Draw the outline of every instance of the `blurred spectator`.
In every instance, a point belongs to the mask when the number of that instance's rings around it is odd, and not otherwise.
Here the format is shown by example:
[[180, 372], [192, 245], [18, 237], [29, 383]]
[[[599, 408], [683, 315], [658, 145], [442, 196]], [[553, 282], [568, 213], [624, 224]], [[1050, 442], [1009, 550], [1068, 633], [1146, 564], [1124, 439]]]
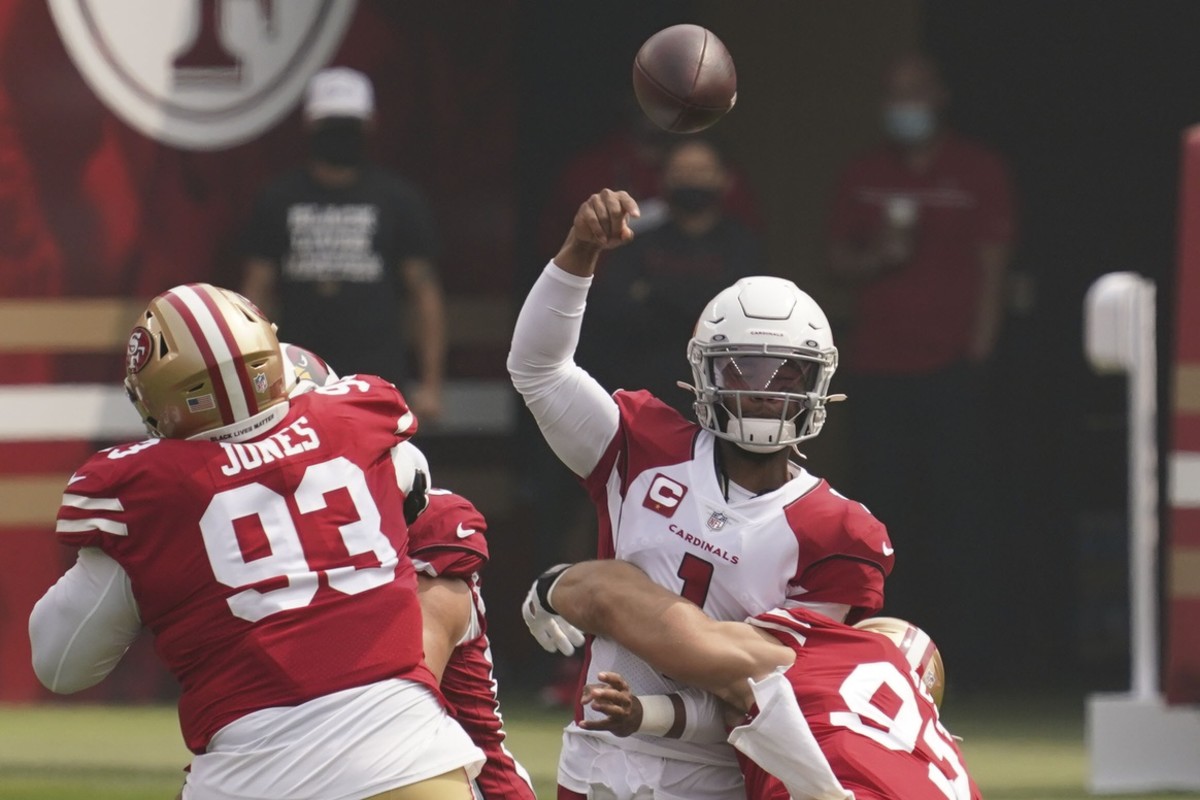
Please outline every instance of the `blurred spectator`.
[[580, 342], [580, 361], [606, 389], [647, 389], [691, 418], [692, 394], [676, 387], [677, 380], [692, 381], [685, 357], [687, 343], [696, 324], [696, 314], [715, 294], [741, 277], [765, 272], [764, 251], [758, 238], [748, 227], [726, 214], [723, 202], [733, 183], [728, 167], [717, 145], [703, 137], [680, 139], [666, 150], [657, 193], [665, 200], [666, 218], [658, 227], [640, 232], [631, 244], [609, 254], [589, 299], [589, 310]]
[[949, 662], [984, 670], [984, 647], [971, 648], [993, 607], [986, 578], [996, 504], [987, 426], [1016, 420], [990, 419], [984, 410], [986, 367], [994, 351], [1002, 320], [1004, 278], [1014, 234], [1013, 197], [1007, 170], [998, 155], [948, 129], [943, 118], [948, 94], [935, 65], [924, 55], [907, 55], [894, 62], [886, 73], [882, 111], [887, 142], [851, 163], [842, 176], [832, 211], [830, 261], [832, 273], [855, 291], [856, 313], [842, 361], [848, 374], [853, 424], [851, 439], [857, 493], [888, 526], [897, 550], [897, 568], [888, 582], [888, 612], [921, 621], [942, 645]]
[[[445, 355], [445, 325], [442, 293], [434, 268], [434, 239], [431, 215], [423, 197], [413, 185], [366, 160], [365, 150], [374, 115], [373, 86], [364, 74], [345, 68], [333, 68], [314, 75], [307, 90], [304, 113], [310, 154], [307, 164], [276, 179], [261, 192], [248, 232], [243, 294], [272, 313], [289, 340], [326, 356], [344, 374], [360, 372], [380, 375], [400, 385], [409, 377], [398, 343], [401, 321], [408, 323], [419, 365], [421, 382], [407, 392], [411, 406], [422, 420], [436, 419], [440, 412]], [[405, 295], [412, 313], [406, 314], [400, 300]]]
[[[667, 218], [667, 206], [661, 195], [661, 178], [664, 153], [679, 136], [657, 128], [631, 100], [624, 111], [625, 123], [592, 147], [575, 156], [564, 168], [553, 188], [539, 224], [539, 252], [556, 252], [561, 243], [562, 231], [570, 227], [572, 211], [598, 187], [626, 190], [638, 201], [642, 215], [636, 222], [634, 230], [646, 230], [661, 224]], [[735, 167], [727, 165], [728, 186], [721, 199], [727, 214], [756, 230], [762, 229], [762, 221], [758, 205], [748, 186], [744, 175]]]

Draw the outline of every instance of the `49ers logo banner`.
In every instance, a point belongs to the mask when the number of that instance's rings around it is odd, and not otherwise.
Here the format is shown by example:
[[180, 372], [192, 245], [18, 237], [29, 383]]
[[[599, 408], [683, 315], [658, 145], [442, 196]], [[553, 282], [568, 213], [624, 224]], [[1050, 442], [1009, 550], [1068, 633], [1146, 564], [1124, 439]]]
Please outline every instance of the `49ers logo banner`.
[[215, 150], [230, 147], [255, 137], [289, 112], [301, 95], [309, 77], [332, 57], [354, 12], [356, 0], [68, 0], [49, 0], [54, 21], [71, 57], [93, 91], [121, 119], [144, 134], [169, 145], [192, 150]]

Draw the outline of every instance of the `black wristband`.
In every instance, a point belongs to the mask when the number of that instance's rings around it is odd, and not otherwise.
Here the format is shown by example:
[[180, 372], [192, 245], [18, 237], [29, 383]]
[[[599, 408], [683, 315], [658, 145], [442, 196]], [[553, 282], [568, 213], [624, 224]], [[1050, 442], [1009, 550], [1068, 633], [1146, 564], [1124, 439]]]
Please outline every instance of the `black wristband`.
[[551, 606], [549, 599], [549, 594], [550, 590], [559, 577], [572, 565], [570, 564], [562, 564], [551, 568], [546, 571], [536, 580], [535, 589], [538, 600], [542, 607], [551, 614], [555, 614], [559, 613]]

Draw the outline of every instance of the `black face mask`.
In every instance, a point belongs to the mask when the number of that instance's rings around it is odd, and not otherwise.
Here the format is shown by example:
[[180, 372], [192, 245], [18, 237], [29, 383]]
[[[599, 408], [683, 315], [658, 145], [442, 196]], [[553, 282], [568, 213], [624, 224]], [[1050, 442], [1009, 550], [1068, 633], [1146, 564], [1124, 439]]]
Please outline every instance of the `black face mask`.
[[718, 189], [698, 186], [681, 186], [670, 189], [666, 195], [666, 200], [671, 207], [683, 213], [697, 213], [710, 210], [720, 202], [720, 193]]
[[310, 156], [313, 160], [339, 167], [357, 167], [362, 165], [365, 160], [365, 130], [361, 120], [350, 118], [332, 118], [321, 122], [310, 132], [309, 139]]

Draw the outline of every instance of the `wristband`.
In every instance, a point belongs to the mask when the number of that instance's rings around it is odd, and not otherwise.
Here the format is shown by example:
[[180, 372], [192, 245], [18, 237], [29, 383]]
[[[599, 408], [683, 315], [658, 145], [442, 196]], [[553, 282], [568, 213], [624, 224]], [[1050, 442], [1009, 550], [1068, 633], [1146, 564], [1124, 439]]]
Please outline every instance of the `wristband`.
[[557, 611], [551, 605], [549, 597], [554, 586], [571, 564], [560, 564], [545, 571], [535, 582], [535, 592], [539, 602], [544, 609], [551, 614], [557, 615]]
[[675, 726], [676, 720], [675, 707], [668, 695], [645, 695], [637, 697], [642, 707], [642, 720], [636, 732], [649, 735], [664, 736]]

